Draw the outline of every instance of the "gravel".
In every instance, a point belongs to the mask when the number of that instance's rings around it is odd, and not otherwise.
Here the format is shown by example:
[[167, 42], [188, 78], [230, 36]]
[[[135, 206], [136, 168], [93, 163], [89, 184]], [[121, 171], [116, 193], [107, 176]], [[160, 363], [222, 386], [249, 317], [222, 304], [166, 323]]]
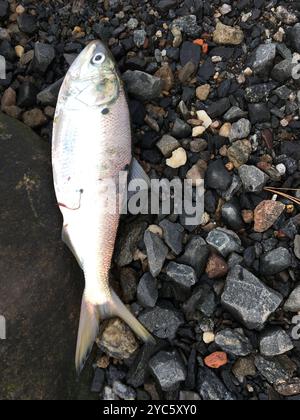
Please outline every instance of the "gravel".
[[163, 391], [170, 391], [177, 390], [181, 382], [185, 381], [186, 377], [186, 369], [182, 360], [178, 353], [175, 351], [171, 352], [161, 351], [150, 360], [149, 364], [150, 370], [155, 378], [158, 382], [160, 386]]

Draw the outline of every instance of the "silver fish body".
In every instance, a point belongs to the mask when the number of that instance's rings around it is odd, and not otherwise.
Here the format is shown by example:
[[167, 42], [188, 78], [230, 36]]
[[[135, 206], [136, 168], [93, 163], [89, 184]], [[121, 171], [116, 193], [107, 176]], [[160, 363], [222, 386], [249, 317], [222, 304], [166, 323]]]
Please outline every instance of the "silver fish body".
[[64, 81], [59, 95], [53, 129], [52, 154], [54, 183], [58, 203], [64, 218], [63, 238], [77, 259], [84, 272], [86, 285], [82, 303], [76, 355], [76, 369], [80, 371], [98, 333], [99, 320], [112, 316], [121, 316], [145, 342], [153, 340], [150, 335], [121, 302], [109, 286], [109, 273], [120, 217], [117, 206], [115, 212], [108, 211], [109, 197], [107, 190], [108, 181], [116, 186], [115, 191], [121, 195], [118, 185], [120, 172], [128, 169], [132, 158], [130, 120], [128, 107], [124, 91], [112, 57], [104, 45], [98, 41], [94, 41], [82, 52], [72, 65]]

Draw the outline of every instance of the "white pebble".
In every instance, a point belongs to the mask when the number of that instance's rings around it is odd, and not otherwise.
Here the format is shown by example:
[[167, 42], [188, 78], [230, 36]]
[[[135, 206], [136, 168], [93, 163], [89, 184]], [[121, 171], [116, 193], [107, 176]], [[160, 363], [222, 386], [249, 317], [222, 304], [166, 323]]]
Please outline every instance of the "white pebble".
[[215, 340], [215, 334], [211, 332], [205, 332], [203, 335], [203, 342], [206, 344], [210, 344], [214, 342]]
[[286, 166], [283, 164], [278, 164], [276, 167], [276, 169], [282, 176], [286, 174]]
[[225, 3], [225, 4], [222, 5], [220, 9], [220, 13], [223, 15], [225, 15], [231, 12], [232, 10], [232, 9], [231, 5]]
[[184, 148], [179, 148], [172, 153], [172, 157], [166, 161], [167, 166], [168, 166], [174, 169], [177, 169], [185, 165], [187, 161], [187, 154]]

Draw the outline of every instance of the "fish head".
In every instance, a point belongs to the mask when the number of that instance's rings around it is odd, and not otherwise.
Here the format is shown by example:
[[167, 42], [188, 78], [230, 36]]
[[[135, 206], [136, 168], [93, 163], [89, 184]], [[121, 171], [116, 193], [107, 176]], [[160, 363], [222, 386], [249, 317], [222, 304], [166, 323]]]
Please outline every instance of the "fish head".
[[122, 84], [116, 65], [115, 61], [111, 53], [105, 45], [100, 41], [93, 41], [83, 50], [73, 63], [70, 68], [66, 77], [63, 88], [65, 97], [71, 99], [72, 106], [81, 104], [90, 107], [100, 107], [104, 108], [114, 103], [119, 97]]

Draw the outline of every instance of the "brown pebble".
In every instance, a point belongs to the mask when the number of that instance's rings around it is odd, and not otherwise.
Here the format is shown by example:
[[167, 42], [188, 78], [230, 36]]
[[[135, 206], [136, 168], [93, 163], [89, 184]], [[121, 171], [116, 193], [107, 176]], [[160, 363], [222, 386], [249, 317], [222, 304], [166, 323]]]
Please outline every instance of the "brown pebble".
[[15, 105], [11, 105], [13, 106], [4, 107], [3, 109], [3, 113], [4, 112], [9, 116], [16, 119], [20, 119], [22, 113], [22, 109]]
[[229, 172], [230, 170], [230, 172], [234, 170], [234, 164], [232, 162], [228, 162], [225, 166], [226, 167]]
[[262, 139], [263, 139], [265, 143], [267, 148], [271, 150], [273, 149], [273, 132], [269, 129], [264, 129], [262, 132]]
[[281, 395], [285, 397], [295, 396], [296, 395], [300, 395], [300, 379], [298, 378], [293, 378], [295, 379], [290, 379], [286, 381], [283, 381], [279, 383], [275, 384], [275, 390]]
[[206, 85], [199, 86], [196, 90], [196, 95], [199, 100], [203, 101], [207, 100], [208, 97], [210, 93], [210, 85], [208, 84], [204, 84]]
[[3, 112], [4, 108], [16, 105], [16, 94], [15, 90], [10, 87], [8, 89], [7, 88], [3, 94], [1, 101], [1, 109]]
[[160, 78], [163, 82], [163, 91], [164, 89], [167, 93], [168, 92], [172, 89], [174, 82], [174, 77], [173, 72], [171, 68], [168, 64], [164, 65], [155, 73], [156, 78], [157, 77]]
[[41, 126], [45, 124], [47, 121], [47, 119], [43, 112], [40, 109], [36, 108], [34, 109], [33, 109], [24, 113], [23, 116], [23, 122], [27, 125], [32, 128], [36, 128]]
[[285, 209], [285, 205], [278, 201], [269, 200], [265, 200], [258, 205], [255, 210], [254, 214], [255, 224], [254, 228], [255, 232], [262, 233], [266, 231], [273, 226], [273, 225], [278, 219]]
[[272, 165], [271, 164], [267, 162], [261, 161], [262, 162], [258, 162], [257, 166], [260, 170], [265, 171], [267, 171], [271, 169], [272, 167]]
[[221, 278], [227, 275], [229, 268], [226, 262], [222, 257], [215, 254], [214, 254], [210, 256], [206, 270], [206, 274], [208, 275], [209, 279], [220, 278]]

